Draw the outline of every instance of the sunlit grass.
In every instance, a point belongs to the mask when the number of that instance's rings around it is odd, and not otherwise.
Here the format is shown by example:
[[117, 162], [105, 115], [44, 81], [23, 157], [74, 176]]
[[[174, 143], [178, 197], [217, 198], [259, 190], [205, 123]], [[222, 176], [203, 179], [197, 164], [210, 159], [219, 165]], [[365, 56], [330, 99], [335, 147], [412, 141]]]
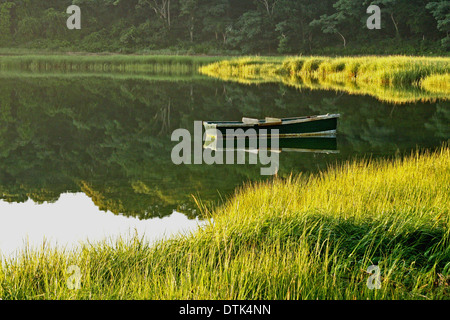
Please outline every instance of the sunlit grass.
[[320, 89], [342, 91], [352, 94], [365, 94], [373, 96], [383, 101], [398, 103], [405, 103], [419, 101], [434, 101], [438, 99], [448, 99], [450, 95], [450, 90], [448, 86], [450, 70], [450, 58], [407, 57], [403, 56], [377, 57], [341, 57], [337, 58], [321, 57], [294, 57], [278, 58], [250, 57], [216, 62], [209, 65], [200, 67], [200, 73], [225, 80], [249, 84], [267, 82], [281, 82], [299, 88]]
[[[296, 176], [245, 186], [225, 205], [207, 214], [212, 219], [210, 224], [192, 234], [150, 245], [139, 238], [81, 246], [76, 251], [27, 251], [15, 258], [3, 261], [0, 270], [0, 298], [8, 299], [449, 299], [450, 293], [450, 149], [445, 147], [434, 153], [415, 153], [405, 159], [399, 157], [391, 160], [360, 160], [346, 163], [312, 176]], [[381, 271], [381, 290], [372, 290], [367, 287], [367, 267], [378, 264]], [[81, 271], [81, 290], [68, 290], [67, 281], [71, 275], [67, 271], [70, 265], [77, 265]]]
[[446, 73], [446, 74], [435, 75], [424, 78], [421, 83], [421, 86], [428, 91], [440, 94], [445, 94], [449, 95], [450, 89], [450, 73]]

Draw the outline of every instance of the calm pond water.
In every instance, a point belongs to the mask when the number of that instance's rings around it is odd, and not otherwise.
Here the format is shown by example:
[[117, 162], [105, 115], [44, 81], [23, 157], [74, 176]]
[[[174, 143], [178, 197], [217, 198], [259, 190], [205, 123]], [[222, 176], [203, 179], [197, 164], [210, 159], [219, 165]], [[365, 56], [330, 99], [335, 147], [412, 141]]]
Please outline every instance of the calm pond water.
[[61, 244], [72, 244], [85, 239], [98, 240], [104, 236], [112, 236], [135, 230], [152, 238], [173, 234], [181, 230], [193, 230], [202, 224], [192, 195], [209, 204], [217, 204], [231, 196], [236, 188], [247, 182], [262, 179], [259, 165], [174, 165], [171, 160], [171, 152], [176, 143], [170, 140], [174, 129], [183, 128], [193, 131], [195, 120], [239, 120], [243, 117], [263, 118], [267, 116], [280, 117], [340, 113], [337, 142], [338, 153], [281, 152], [279, 176], [284, 177], [293, 172], [312, 173], [339, 162], [359, 157], [387, 157], [410, 152], [417, 147], [436, 148], [450, 137], [450, 102], [444, 101], [398, 105], [378, 101], [372, 97], [351, 95], [328, 91], [302, 91], [279, 84], [244, 85], [199, 77], [168, 80], [121, 79], [112, 77], [78, 76], [49, 76], [45, 77], [1, 76], [0, 81], [0, 252], [11, 252], [22, 246], [27, 236], [31, 244], [37, 245], [45, 237]]

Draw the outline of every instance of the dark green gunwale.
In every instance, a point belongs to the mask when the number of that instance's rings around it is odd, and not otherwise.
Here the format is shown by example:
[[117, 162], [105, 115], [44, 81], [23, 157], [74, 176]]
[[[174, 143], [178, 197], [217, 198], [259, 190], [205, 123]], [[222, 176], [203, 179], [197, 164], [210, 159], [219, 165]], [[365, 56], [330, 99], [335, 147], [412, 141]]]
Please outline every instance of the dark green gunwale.
[[[256, 134], [265, 134], [263, 133], [271, 134], [271, 131], [275, 130], [279, 130], [279, 135], [288, 135], [299, 134], [316, 133], [323, 132], [332, 131], [337, 129], [337, 118], [329, 118], [327, 119], [322, 119], [311, 121], [288, 124], [265, 126], [253, 125], [255, 126], [243, 126], [241, 129], [245, 130], [252, 129], [256, 130]], [[240, 129], [234, 126], [221, 126], [216, 128], [222, 135], [227, 135], [227, 130], [233, 130]]]

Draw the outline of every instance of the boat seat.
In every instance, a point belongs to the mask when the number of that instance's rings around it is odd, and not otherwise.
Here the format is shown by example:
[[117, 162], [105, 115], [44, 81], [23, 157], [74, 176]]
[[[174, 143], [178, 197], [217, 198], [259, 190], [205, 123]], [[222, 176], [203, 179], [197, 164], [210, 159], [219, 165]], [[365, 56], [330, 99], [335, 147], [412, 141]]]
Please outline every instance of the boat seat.
[[259, 120], [257, 119], [247, 118], [243, 117], [245, 118], [242, 118], [242, 122], [247, 125], [255, 124], [259, 124]]
[[282, 123], [282, 119], [278, 118], [276, 118], [266, 117], [265, 120], [266, 123], [269, 124], [278, 123]]

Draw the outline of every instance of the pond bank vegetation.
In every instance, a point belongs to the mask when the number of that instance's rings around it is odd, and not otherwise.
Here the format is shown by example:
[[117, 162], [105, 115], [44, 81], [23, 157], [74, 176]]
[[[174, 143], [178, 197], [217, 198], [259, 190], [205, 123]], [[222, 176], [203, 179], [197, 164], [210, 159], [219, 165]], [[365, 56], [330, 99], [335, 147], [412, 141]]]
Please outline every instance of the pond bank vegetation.
[[[359, 160], [351, 161], [307, 177], [300, 175], [245, 186], [223, 206], [211, 211], [199, 204], [211, 219], [209, 224], [194, 233], [163, 241], [151, 245], [138, 238], [82, 245], [75, 251], [53, 250], [44, 248], [40, 251], [26, 250], [16, 258], [2, 260], [0, 270], [0, 298], [5, 299], [286, 299], [448, 299], [450, 292], [450, 149], [445, 146], [434, 152], [416, 152], [405, 158], [395, 157], [390, 160]], [[367, 285], [370, 275], [366, 271], [373, 265], [380, 267], [380, 289], [370, 289]], [[80, 269], [80, 290], [69, 290], [67, 283], [72, 278], [72, 264]]]
[[450, 95], [449, 81], [450, 67], [450, 59], [442, 57], [418, 57], [396, 56], [369, 56], [365, 57], [281, 57], [247, 57], [229, 60], [223, 60], [204, 66], [200, 66], [200, 73], [224, 80], [250, 84], [279, 82], [301, 89], [317, 89], [341, 91], [351, 94], [371, 95], [382, 101], [397, 103], [407, 103], [419, 101], [435, 101], [439, 99], [447, 100]]

